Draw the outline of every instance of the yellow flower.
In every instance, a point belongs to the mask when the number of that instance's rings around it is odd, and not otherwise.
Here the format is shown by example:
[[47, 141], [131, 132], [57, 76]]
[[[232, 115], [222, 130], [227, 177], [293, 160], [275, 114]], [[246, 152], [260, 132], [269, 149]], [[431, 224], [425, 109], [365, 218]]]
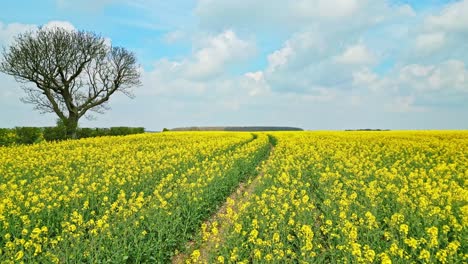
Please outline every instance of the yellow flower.
[[200, 256], [200, 251], [198, 250], [194, 250], [191, 255], [192, 262], [193, 260], [194, 262], [198, 260]]
[[361, 257], [361, 245], [357, 243], [351, 243], [351, 251], [352, 255], [353, 255], [357, 257]]
[[386, 254], [385, 253], [381, 253], [379, 256], [381, 260], [381, 263], [384, 264], [391, 264], [392, 262], [391, 258]]
[[421, 251], [419, 256], [419, 260], [420, 259], [424, 261], [428, 262], [430, 258], [430, 252], [424, 249], [422, 250]]
[[408, 234], [409, 229], [408, 225], [404, 224], [401, 224], [399, 229], [401, 233], [403, 233], [406, 237]]
[[365, 245], [364, 248], [364, 256], [367, 261], [368, 262], [370, 263], [374, 261], [375, 257], [376, 254], [374, 250], [373, 250], [367, 245]]
[[454, 241], [450, 242], [447, 246], [447, 252], [449, 252], [449, 254], [455, 254], [460, 246], [462, 244], [458, 241]]
[[15, 260], [17, 261], [23, 258], [24, 254], [25, 253], [21, 250], [22, 251], [18, 251], [15, 255]]
[[35, 249], [34, 256], [36, 256], [40, 253], [42, 252], [42, 248], [41, 244], [36, 244], [34, 245]]
[[404, 239], [404, 243], [406, 244], [413, 249], [416, 249], [418, 247], [419, 243], [416, 239], [411, 237], [412, 238], [406, 238]]
[[447, 257], [448, 255], [446, 250], [439, 250], [436, 254], [436, 259], [442, 263], [447, 263]]
[[426, 231], [429, 234], [430, 238], [429, 243], [429, 247], [433, 248], [437, 246], [438, 246], [438, 228], [433, 226], [434, 227], [427, 228]]
[[236, 223], [235, 222], [234, 229], [236, 233], [240, 233], [242, 230], [242, 224]]
[[280, 240], [280, 236], [278, 232], [275, 232], [273, 235], [273, 242], [278, 243]]
[[260, 250], [259, 249], [255, 249], [254, 252], [254, 258], [256, 259], [260, 259], [262, 255]]

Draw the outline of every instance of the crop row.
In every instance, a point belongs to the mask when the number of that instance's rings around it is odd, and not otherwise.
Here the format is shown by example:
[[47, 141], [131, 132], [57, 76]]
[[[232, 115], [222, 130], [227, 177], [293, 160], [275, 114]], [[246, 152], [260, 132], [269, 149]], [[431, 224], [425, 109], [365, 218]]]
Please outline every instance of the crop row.
[[269, 147], [268, 136], [243, 133], [218, 133], [176, 133], [146, 134], [121, 137], [104, 137], [54, 143], [42, 143], [30, 146], [0, 147], [0, 262], [35, 262], [40, 263], [61, 262], [93, 262], [97, 260], [114, 263], [157, 262], [167, 262], [191, 237], [202, 221], [208, 217], [240, 182], [253, 172], [258, 162], [267, 155]]
[[[259, 176], [254, 189], [243, 193], [243, 199], [227, 200], [228, 207], [225, 213], [216, 221], [203, 227], [198, 241], [199, 245], [191, 253], [186, 262], [229, 263], [404, 263], [412, 262], [429, 263], [466, 263], [468, 259], [468, 189], [468, 136], [466, 132], [347, 132], [335, 133], [331, 132], [307, 133], [274, 133], [277, 143], [273, 153], [262, 169], [266, 172]], [[216, 243], [206, 250], [206, 243]], [[218, 230], [223, 230], [223, 234], [219, 237]]]

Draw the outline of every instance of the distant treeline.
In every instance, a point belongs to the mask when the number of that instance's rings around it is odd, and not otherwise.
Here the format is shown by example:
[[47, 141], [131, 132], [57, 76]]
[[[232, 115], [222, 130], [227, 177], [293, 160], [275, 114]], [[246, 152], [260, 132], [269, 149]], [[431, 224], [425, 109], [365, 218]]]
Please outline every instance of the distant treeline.
[[281, 127], [273, 126], [275, 127], [269, 126], [247, 126], [243, 127], [232, 126], [228, 127], [183, 127], [170, 129], [169, 131], [250, 131], [303, 131], [303, 129], [294, 127]]
[[[31, 144], [43, 141], [58, 141], [67, 139], [65, 127], [57, 126], [59, 127], [26, 127], [4, 128], [0, 128], [0, 146], [6, 146], [16, 144]], [[108, 128], [77, 128], [77, 138], [85, 138], [103, 136], [109, 136], [126, 135], [144, 133], [145, 129], [142, 127], [112, 127]]]
[[390, 131], [390, 129], [347, 129], [344, 131]]

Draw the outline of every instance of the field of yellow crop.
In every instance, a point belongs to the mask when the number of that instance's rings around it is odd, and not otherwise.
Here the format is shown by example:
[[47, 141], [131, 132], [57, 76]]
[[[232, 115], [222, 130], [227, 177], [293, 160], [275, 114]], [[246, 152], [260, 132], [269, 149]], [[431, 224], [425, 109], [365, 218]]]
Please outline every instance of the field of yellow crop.
[[[201, 246], [192, 252], [187, 262], [272, 263], [422, 263], [466, 263], [468, 259], [468, 189], [468, 132], [296, 132], [292, 133], [274, 133], [277, 144], [269, 160], [264, 166], [265, 173], [259, 177], [254, 190], [243, 194], [247, 199], [227, 200], [228, 209], [214, 222], [204, 226], [199, 239], [201, 244], [213, 241], [217, 244], [207, 250]], [[213, 226], [215, 231], [220, 228], [226, 231], [222, 237], [212, 234]]]
[[117, 137], [106, 137], [56, 143], [42, 143], [30, 146], [0, 147], [0, 263], [32, 262], [45, 263], [85, 262], [92, 263], [96, 261], [115, 263], [158, 262], [167, 262], [175, 251], [188, 240], [203, 219], [207, 218], [244, 177], [251, 175], [259, 160], [263, 159], [269, 150], [267, 135], [253, 135], [249, 133], [162, 133]]
[[[0, 263], [92, 263], [99, 262], [122, 263], [169, 263], [179, 251], [183, 262], [230, 263], [408, 263], [459, 263], [468, 262], [468, 132], [461, 131], [403, 132], [284, 132], [262, 133], [224, 132], [192, 132], [144, 134], [121, 137], [105, 137], [21, 146], [0, 147]], [[242, 181], [248, 187], [237, 191], [240, 195], [229, 198]], [[225, 208], [216, 216], [216, 211], [224, 203]]]

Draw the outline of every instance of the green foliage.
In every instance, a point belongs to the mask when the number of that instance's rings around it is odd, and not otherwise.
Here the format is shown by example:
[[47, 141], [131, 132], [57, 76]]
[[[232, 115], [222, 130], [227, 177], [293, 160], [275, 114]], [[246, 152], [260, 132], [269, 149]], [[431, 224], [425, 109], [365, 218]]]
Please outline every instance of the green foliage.
[[166, 132], [171, 131], [167, 128], [163, 128], [162, 132]]
[[63, 140], [67, 139], [66, 127], [64, 123], [60, 118], [59, 120], [58, 118], [56, 127], [44, 127], [43, 130], [43, 136], [46, 141], [56, 141]]
[[[5, 128], [0, 128], [0, 146], [8, 146], [14, 144], [31, 144], [40, 142], [44, 140], [47, 141], [58, 141], [68, 139], [67, 134], [66, 126], [59, 120], [56, 127], [17, 127], [13, 129]], [[145, 131], [143, 127], [113, 127], [109, 128], [77, 128], [77, 139], [84, 138], [106, 136], [118, 136], [144, 133]]]
[[16, 133], [14, 129], [2, 128], [0, 128], [0, 146], [8, 146], [13, 144], [16, 143], [17, 139]]
[[144, 128], [139, 127], [135, 128], [131, 127], [111, 127], [109, 133], [109, 135], [126, 135], [133, 134], [144, 133]]
[[15, 128], [16, 136], [16, 143], [21, 144], [31, 144], [39, 142], [43, 140], [42, 128], [36, 127], [17, 127]]
[[136, 134], [145, 133], [145, 128], [143, 127], [134, 127], [132, 128], [133, 134]]
[[43, 130], [43, 136], [46, 141], [55, 141], [62, 140], [66, 139], [66, 129], [63, 127], [44, 127]]
[[95, 128], [95, 135], [93, 136], [106, 136], [110, 135], [110, 129], [108, 128]]
[[97, 136], [97, 129], [89, 128], [79, 128], [77, 131], [77, 138], [86, 138], [93, 137]]

